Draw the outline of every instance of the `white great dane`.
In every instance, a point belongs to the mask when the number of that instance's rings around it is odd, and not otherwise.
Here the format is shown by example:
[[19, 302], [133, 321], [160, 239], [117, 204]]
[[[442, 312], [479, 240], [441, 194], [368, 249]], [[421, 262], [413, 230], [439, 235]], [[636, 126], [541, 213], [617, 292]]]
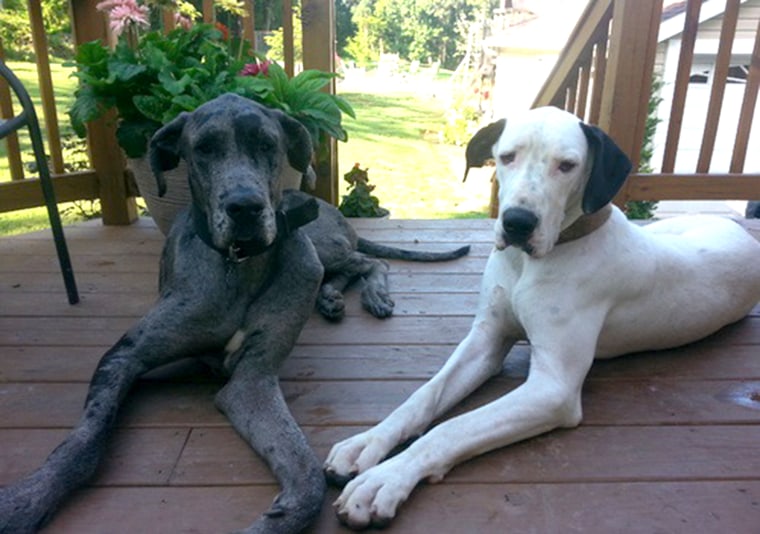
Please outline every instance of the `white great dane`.
[[[495, 158], [499, 187], [500, 216], [495, 225], [495, 245], [484, 272], [477, 312], [470, 331], [440, 371], [377, 426], [333, 446], [324, 466], [328, 478], [339, 484], [350, 480], [334, 505], [340, 521], [355, 529], [388, 524], [420, 480], [440, 481], [453, 466], [479, 454], [561, 427], [576, 427], [582, 419], [581, 387], [595, 357], [607, 358], [627, 353], [670, 348], [700, 339], [745, 316], [760, 299], [760, 244], [732, 220], [710, 216], [690, 216], [664, 220], [641, 227], [628, 222], [624, 214], [610, 203], [631, 170], [630, 161], [605, 133], [556, 108], [539, 108], [509, 122], [499, 121], [478, 132], [467, 147], [468, 168]], [[531, 341], [530, 372], [524, 384], [499, 399], [440, 424], [424, 433], [430, 424], [491, 377], [500, 373], [507, 351], [520, 339]], [[415, 436], [421, 436], [400, 454], [385, 459], [393, 448]]]

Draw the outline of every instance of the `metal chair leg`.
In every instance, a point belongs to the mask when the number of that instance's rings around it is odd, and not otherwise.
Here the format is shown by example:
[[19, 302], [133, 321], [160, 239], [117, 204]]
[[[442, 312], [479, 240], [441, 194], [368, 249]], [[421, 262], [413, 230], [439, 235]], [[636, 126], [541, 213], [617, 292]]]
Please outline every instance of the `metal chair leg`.
[[8, 83], [20, 101], [22, 108], [22, 114], [4, 122], [0, 127], [0, 139], [26, 125], [28, 127], [36, 162], [43, 194], [50, 222], [51, 228], [68, 298], [70, 305], [79, 302], [79, 297], [67, 245], [65, 239], [45, 152], [36, 112], [32, 101], [23, 85], [14, 74], [4, 63], [0, 61], [0, 74]]

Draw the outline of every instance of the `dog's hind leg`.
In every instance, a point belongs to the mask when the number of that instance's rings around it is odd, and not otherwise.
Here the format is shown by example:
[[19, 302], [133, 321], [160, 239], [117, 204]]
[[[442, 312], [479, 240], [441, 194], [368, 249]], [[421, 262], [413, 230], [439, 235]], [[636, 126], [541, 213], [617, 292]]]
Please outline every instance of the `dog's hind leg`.
[[392, 313], [395, 305], [389, 293], [387, 277], [389, 270], [388, 264], [384, 261], [368, 257], [358, 252], [351, 252], [336, 272], [329, 274], [322, 286], [317, 301], [317, 308], [322, 315], [331, 320], [341, 320], [344, 315], [344, 309], [343, 292], [350, 283], [358, 278], [362, 278], [364, 283], [361, 293], [362, 306], [375, 317], [382, 318], [389, 317]]
[[373, 315], [379, 318], [386, 318], [392, 315], [395, 304], [389, 293], [387, 276], [389, 271], [389, 267], [386, 261], [371, 258], [363, 257], [365, 264], [368, 268], [363, 275], [364, 285], [361, 292], [361, 299], [363, 307]]
[[93, 475], [103, 454], [120, 405], [137, 378], [151, 368], [188, 354], [193, 345], [204, 340], [191, 336], [173, 336], [178, 321], [182, 321], [180, 309], [164, 299], [117, 342], [101, 359], [92, 377], [82, 416], [74, 428], [59, 446], [50, 454], [41, 467], [16, 483], [0, 489], [0, 534], [19, 534], [36, 532], [48, 521], [61, 502], [74, 490], [83, 484]]
[[227, 347], [231, 351], [224, 363], [232, 372], [231, 379], [216, 396], [217, 407], [225, 413], [239, 433], [268, 464], [281, 487], [281, 491], [268, 511], [247, 529], [246, 533], [288, 534], [301, 532], [320, 512], [326, 488], [320, 462], [288, 409], [280, 389], [277, 374], [281, 364], [290, 353], [313, 309], [323, 273], [322, 266], [310, 241], [300, 233], [283, 242], [278, 263], [287, 267], [277, 274], [271, 284], [249, 309], [237, 346]]
[[322, 282], [316, 304], [319, 314], [332, 321], [339, 321], [344, 317], [345, 311], [345, 302], [343, 292], [347, 286], [351, 283], [352, 278], [343, 273], [339, 273]]

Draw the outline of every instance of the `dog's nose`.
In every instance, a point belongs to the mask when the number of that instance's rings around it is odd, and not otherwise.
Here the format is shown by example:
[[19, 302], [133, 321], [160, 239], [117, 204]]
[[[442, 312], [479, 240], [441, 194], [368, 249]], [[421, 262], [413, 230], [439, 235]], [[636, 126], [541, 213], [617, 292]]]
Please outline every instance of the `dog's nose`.
[[237, 195], [228, 199], [225, 205], [225, 211], [232, 220], [239, 222], [249, 221], [254, 218], [259, 216], [265, 206], [264, 200], [248, 195]]
[[523, 244], [528, 240], [538, 224], [538, 217], [532, 212], [523, 208], [509, 208], [502, 213], [502, 225], [505, 233], [510, 242], [518, 244]]

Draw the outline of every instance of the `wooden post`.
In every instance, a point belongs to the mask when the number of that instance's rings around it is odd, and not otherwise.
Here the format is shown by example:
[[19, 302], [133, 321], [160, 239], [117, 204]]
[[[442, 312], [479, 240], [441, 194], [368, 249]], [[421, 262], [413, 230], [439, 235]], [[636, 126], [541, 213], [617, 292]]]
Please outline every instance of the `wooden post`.
[[282, 5], [283, 35], [284, 70], [289, 77], [294, 76], [295, 55], [294, 51], [295, 47], [294, 38], [292, 4], [290, 0], [283, 0]]
[[[630, 158], [633, 163], [634, 172], [638, 167], [648, 111], [648, 103], [651, 91], [652, 75], [657, 43], [657, 38], [662, 10], [662, 0], [615, 0], [606, 75], [603, 92], [599, 126], [607, 132]], [[627, 199], [626, 187], [618, 196], [615, 202], [624, 203]]]
[[[88, 145], [93, 166], [98, 176], [100, 198], [104, 225], [125, 225], [137, 220], [136, 198], [129, 196], [125, 174], [125, 160], [116, 138], [114, 121], [115, 117], [111, 115], [92, 122], [88, 125]], [[107, 22], [103, 14], [94, 9], [98, 0], [70, 0], [73, 32], [76, 45], [98, 39], [107, 42], [108, 36]]]
[[[24, 167], [20, 156], [21, 152], [17, 132], [13, 131], [4, 138], [7, 150], [9, 169], [12, 181], [20, 181], [24, 179]], [[11, 97], [11, 89], [8, 83], [4, 80], [0, 80], [0, 114], [7, 120], [14, 116], [13, 104], [15, 96]], [[1, 40], [0, 43], [0, 59], [5, 60], [5, 53]]]
[[251, 49], [256, 50], [255, 26], [254, 0], [246, 0], [245, 5], [246, 16], [243, 17], [242, 22], [242, 38], [249, 42], [251, 46]]
[[202, 0], [202, 14], [204, 23], [214, 23], [216, 19], [215, 16], [214, 4], [213, 0]]
[[[335, 72], [335, 9], [333, 0], [302, 0], [303, 60], [304, 69], [317, 69], [330, 72]], [[322, 146], [319, 151], [316, 168], [317, 178], [317, 186], [314, 194], [335, 205], [338, 201], [338, 171], [337, 142], [330, 138], [322, 140]], [[331, 94], [335, 94], [335, 84], [334, 79], [326, 88]]]
[[48, 143], [48, 151], [51, 161], [51, 167], [55, 173], [64, 173], [64, 167], [60, 141], [60, 136], [49, 59], [47, 49], [47, 37], [45, 31], [40, 2], [33, 0], [29, 0], [28, 8], [32, 33], [33, 45], [36, 57], [40, 93], [45, 121], [45, 130]]

